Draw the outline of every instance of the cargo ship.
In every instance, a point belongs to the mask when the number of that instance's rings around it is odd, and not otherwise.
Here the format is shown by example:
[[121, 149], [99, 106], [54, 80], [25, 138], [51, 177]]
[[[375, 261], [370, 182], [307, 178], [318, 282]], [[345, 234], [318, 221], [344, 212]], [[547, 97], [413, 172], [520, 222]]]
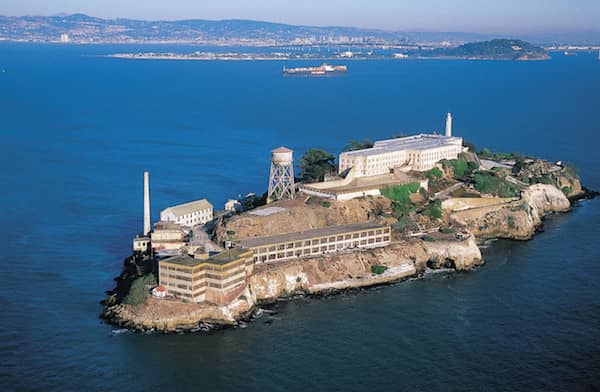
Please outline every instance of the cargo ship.
[[343, 73], [347, 73], [347, 66], [343, 65], [337, 66], [332, 66], [324, 63], [320, 66], [316, 67], [309, 67], [289, 68], [283, 67], [283, 75], [293, 75], [316, 76], [321, 76], [333, 74]]

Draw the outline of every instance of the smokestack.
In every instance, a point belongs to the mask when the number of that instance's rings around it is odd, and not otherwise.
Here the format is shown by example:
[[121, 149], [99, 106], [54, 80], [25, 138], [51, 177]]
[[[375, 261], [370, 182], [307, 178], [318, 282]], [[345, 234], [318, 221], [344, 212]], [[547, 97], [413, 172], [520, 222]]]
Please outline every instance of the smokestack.
[[150, 215], [150, 205], [149, 182], [149, 174], [146, 170], [144, 173], [144, 218], [143, 235], [146, 236], [149, 234], [151, 228]]
[[447, 113], [446, 122], [446, 127], [445, 136], [447, 137], [451, 137], [452, 135], [452, 117], [451, 113]]

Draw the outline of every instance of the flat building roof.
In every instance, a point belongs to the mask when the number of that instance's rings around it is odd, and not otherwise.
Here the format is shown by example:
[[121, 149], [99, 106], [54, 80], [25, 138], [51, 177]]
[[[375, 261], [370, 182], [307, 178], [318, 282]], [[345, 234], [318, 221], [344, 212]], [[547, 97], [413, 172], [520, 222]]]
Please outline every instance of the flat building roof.
[[242, 255], [249, 251], [246, 249], [238, 248], [234, 248], [227, 251], [222, 252], [212, 256], [206, 259], [196, 259], [191, 256], [186, 254], [172, 257], [159, 261], [159, 264], [163, 262], [168, 263], [175, 264], [188, 267], [194, 267], [203, 263], [222, 265], [238, 260]]
[[345, 225], [331, 226], [323, 228], [314, 229], [298, 232], [270, 236], [250, 238], [236, 241], [239, 245], [245, 248], [252, 248], [256, 247], [282, 243], [300, 241], [308, 239], [322, 237], [372, 229], [378, 229], [387, 227], [389, 226], [366, 221], [365, 223], [349, 224]]

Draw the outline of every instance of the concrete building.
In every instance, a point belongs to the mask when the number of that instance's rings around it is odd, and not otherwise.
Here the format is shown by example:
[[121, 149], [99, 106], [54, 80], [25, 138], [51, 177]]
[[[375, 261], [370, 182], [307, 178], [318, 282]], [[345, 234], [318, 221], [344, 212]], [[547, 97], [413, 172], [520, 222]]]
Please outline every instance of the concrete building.
[[335, 180], [316, 183], [302, 184], [298, 186], [298, 190], [308, 195], [340, 201], [348, 200], [360, 197], [381, 195], [380, 189], [390, 186], [414, 183], [419, 183], [420, 188], [428, 189], [428, 180], [423, 174], [405, 173], [399, 170], [395, 172], [372, 176], [355, 176], [356, 169], [353, 167], [345, 174], [345, 178]]
[[148, 236], [136, 236], [133, 240], [133, 248], [134, 252], [147, 252], [150, 248], [150, 237]]
[[225, 203], [224, 208], [224, 210], [228, 212], [239, 212], [243, 210], [243, 206], [241, 202], [239, 200], [235, 199], [230, 199]]
[[161, 221], [156, 223], [154, 229], [151, 234], [150, 239], [152, 249], [157, 250], [171, 250], [180, 249], [186, 245], [188, 237], [187, 233], [177, 223]]
[[213, 206], [206, 199], [202, 199], [183, 204], [172, 206], [161, 211], [160, 216], [161, 221], [167, 221], [176, 223], [180, 225], [189, 227], [204, 224], [212, 220], [213, 218]]
[[462, 138], [452, 136], [452, 116], [449, 112], [446, 117], [446, 124], [445, 135], [429, 134], [422, 134], [379, 141], [375, 142], [372, 148], [352, 151], [341, 153], [339, 157], [339, 173], [343, 173], [351, 168], [355, 168], [355, 176], [372, 176], [385, 174], [398, 170], [410, 170], [423, 171], [430, 170], [439, 161], [445, 159], [455, 159], [462, 151]]
[[339, 174], [351, 168], [355, 168], [357, 177], [380, 175], [403, 169], [408, 170], [425, 171], [433, 168], [436, 163], [444, 159], [455, 159], [462, 151], [462, 138], [430, 134], [421, 134], [412, 136], [379, 141], [375, 142], [373, 148], [352, 151], [341, 153], [339, 157]]
[[202, 249], [192, 255], [177, 256], [159, 261], [159, 282], [166, 290], [166, 296], [180, 299], [184, 301], [197, 303], [205, 301], [221, 305], [228, 304], [243, 292], [247, 284], [247, 279], [253, 272], [252, 252], [246, 249], [233, 249], [211, 256]]
[[360, 223], [347, 225], [333, 226], [294, 233], [245, 239], [237, 241], [237, 245], [251, 250], [253, 254], [253, 261], [257, 263], [274, 262], [308, 256], [316, 256], [340, 251], [353, 248], [367, 248], [384, 246], [389, 244], [391, 240], [391, 229], [389, 225], [382, 225], [374, 223]]

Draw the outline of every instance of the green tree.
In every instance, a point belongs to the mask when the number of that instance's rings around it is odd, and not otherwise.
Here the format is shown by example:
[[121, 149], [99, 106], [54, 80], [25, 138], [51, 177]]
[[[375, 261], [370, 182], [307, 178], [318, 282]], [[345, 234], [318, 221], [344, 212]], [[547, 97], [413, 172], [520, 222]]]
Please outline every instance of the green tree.
[[369, 140], [370, 139], [366, 139], [362, 142], [354, 140], [351, 140], [348, 145], [345, 146], [343, 150], [345, 152], [358, 150], [372, 148], [374, 143]]
[[300, 159], [299, 167], [301, 170], [299, 174], [299, 178], [301, 181], [308, 182], [323, 181], [325, 174], [335, 170], [335, 157], [331, 154], [321, 149], [309, 149]]
[[463, 142], [463, 146], [468, 148], [469, 150], [469, 152], [475, 153], [477, 152], [477, 148], [475, 144], [471, 142], [465, 141]]

